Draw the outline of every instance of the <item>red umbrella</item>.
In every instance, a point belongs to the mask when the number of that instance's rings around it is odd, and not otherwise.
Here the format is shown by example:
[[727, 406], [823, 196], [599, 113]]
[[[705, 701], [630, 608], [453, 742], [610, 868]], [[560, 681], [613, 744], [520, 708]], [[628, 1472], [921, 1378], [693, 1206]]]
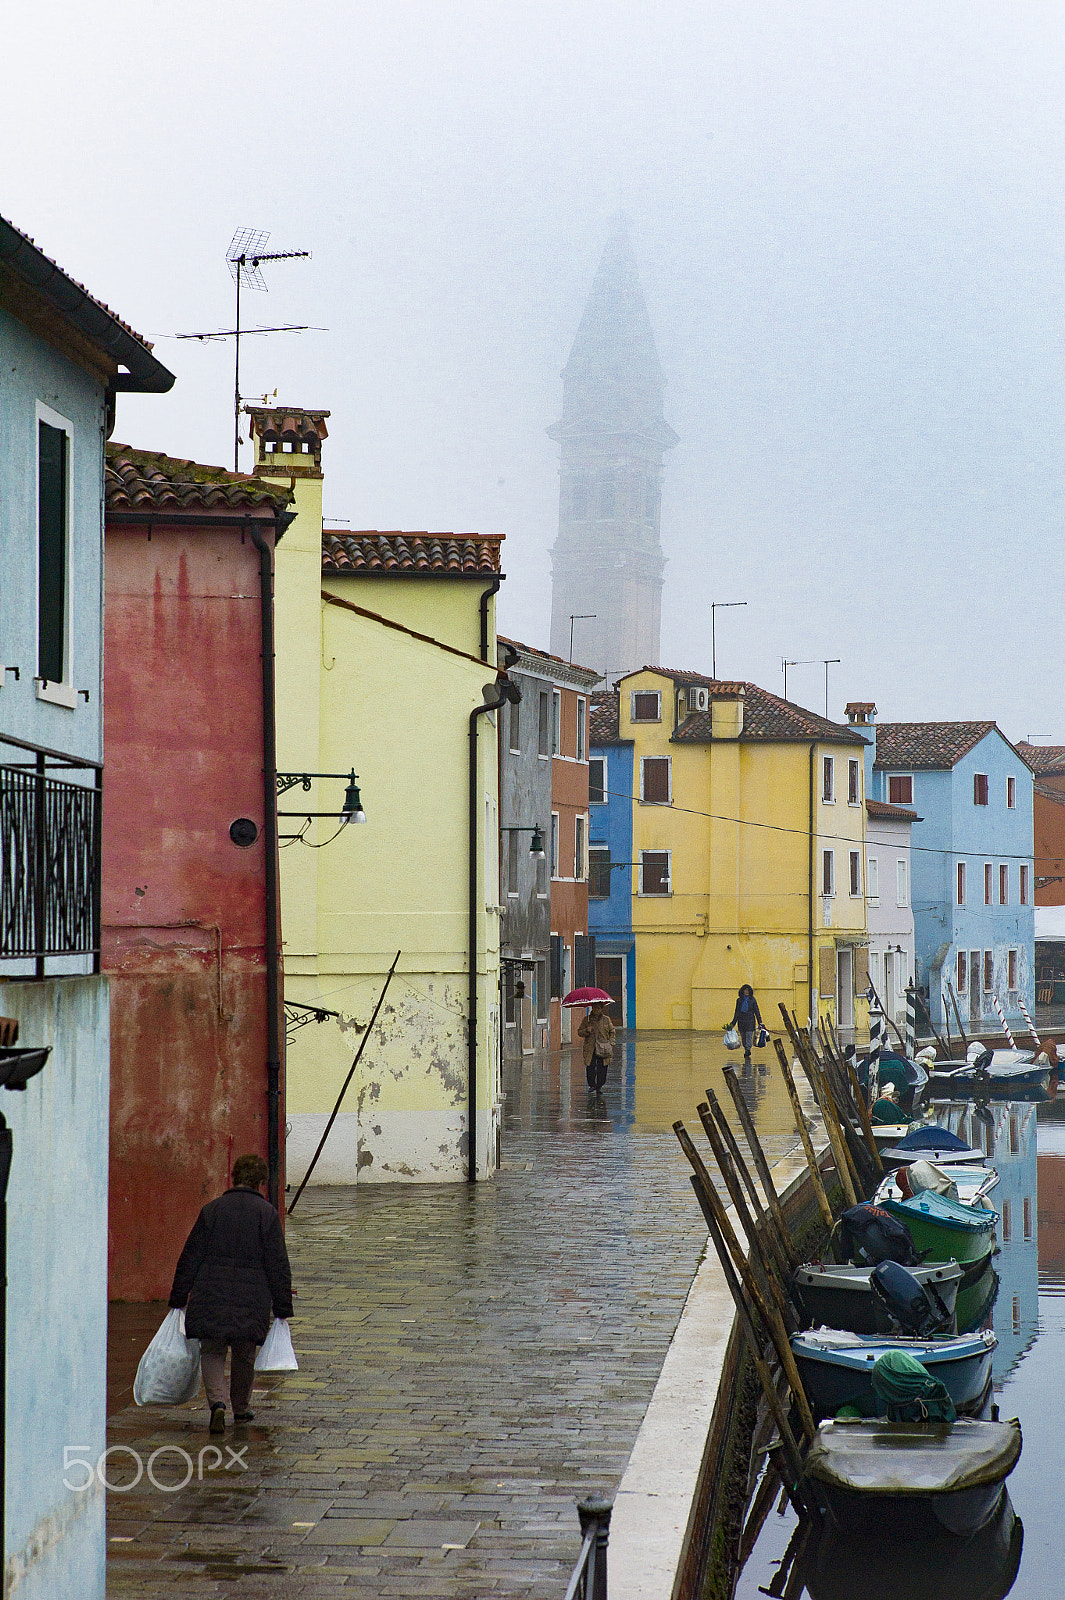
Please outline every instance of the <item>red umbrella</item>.
[[564, 1007], [588, 1006], [597, 1003], [612, 1004], [612, 996], [597, 987], [583, 987], [574, 990], [564, 997], [561, 1003]]

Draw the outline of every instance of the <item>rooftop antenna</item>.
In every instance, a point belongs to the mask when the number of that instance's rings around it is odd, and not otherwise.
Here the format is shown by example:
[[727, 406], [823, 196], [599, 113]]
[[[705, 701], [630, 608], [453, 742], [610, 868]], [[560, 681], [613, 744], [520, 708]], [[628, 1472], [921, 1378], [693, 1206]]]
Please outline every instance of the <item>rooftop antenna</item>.
[[826, 711], [825, 710], [826, 721], [829, 717], [829, 666], [832, 664], [841, 664], [841, 658], [821, 658], [825, 668], [825, 701]]
[[570, 614], [569, 618], [570, 622], [569, 649], [569, 664], [573, 663], [573, 640], [574, 624], [576, 620], [595, 620], [598, 614]]
[[266, 293], [268, 287], [261, 271], [261, 263], [291, 259], [310, 259], [311, 252], [300, 250], [268, 252], [265, 248], [270, 236], [269, 232], [244, 228], [236, 230], [227, 251], [226, 259], [235, 284], [236, 312], [234, 329], [203, 333], [181, 334], [178, 338], [193, 338], [203, 341], [233, 337], [235, 341], [234, 414], [234, 471], [239, 472], [240, 418], [241, 405], [240, 386], [240, 340], [243, 335], [327, 330], [294, 325], [242, 329], [241, 324], [241, 286]]
[[787, 701], [787, 672], [789, 667], [794, 667], [809, 664], [816, 664], [820, 658], [808, 658], [801, 660], [796, 660], [782, 659], [782, 664], [784, 676], [784, 700]]

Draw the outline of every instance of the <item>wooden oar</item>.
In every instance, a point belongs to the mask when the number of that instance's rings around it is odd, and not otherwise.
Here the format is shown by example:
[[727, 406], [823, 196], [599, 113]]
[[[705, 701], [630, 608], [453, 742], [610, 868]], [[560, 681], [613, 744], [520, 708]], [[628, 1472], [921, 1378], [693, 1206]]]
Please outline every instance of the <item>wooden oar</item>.
[[673, 1124], [674, 1131], [699, 1181], [699, 1191], [709, 1207], [745, 1290], [769, 1335], [792, 1393], [806, 1440], [812, 1439], [815, 1429], [812, 1416], [785, 1327], [773, 1308], [762, 1295], [707, 1168], [681, 1120]]
[[782, 1237], [772, 1213], [768, 1212], [731, 1128], [714, 1092], [709, 1087], [706, 1091], [708, 1103], [718, 1130], [732, 1159], [733, 1165], [738, 1172], [747, 1189], [755, 1217], [764, 1229], [784, 1278], [790, 1277], [791, 1263], [786, 1238]]
[[792, 1268], [799, 1264], [799, 1256], [793, 1243], [773, 1181], [772, 1174], [734, 1068], [725, 1065], [723, 1074], [755, 1162], [770, 1211], [776, 1225], [785, 1254]]
[[864, 1132], [867, 1146], [871, 1154], [875, 1172], [883, 1176], [884, 1170], [881, 1154], [876, 1143], [870, 1109], [861, 1088], [853, 1062], [847, 1060], [847, 1068], [851, 1082], [853, 1098], [857, 1108]]
[[761, 1229], [757, 1226], [748, 1207], [731, 1161], [705, 1104], [696, 1107], [749, 1245], [749, 1255], [758, 1265], [763, 1281], [785, 1324], [794, 1316], [794, 1308], [790, 1306], [780, 1282], [764, 1252], [762, 1242], [763, 1238], [768, 1241], [785, 1280], [790, 1279], [790, 1264], [779, 1257], [771, 1228], [765, 1225]]
[[824, 1188], [816, 1156], [783, 1044], [778, 1037], [773, 1042], [791, 1104], [796, 1127], [804, 1150], [811, 1180], [823, 1222], [830, 1233], [834, 1225], [833, 1213]]

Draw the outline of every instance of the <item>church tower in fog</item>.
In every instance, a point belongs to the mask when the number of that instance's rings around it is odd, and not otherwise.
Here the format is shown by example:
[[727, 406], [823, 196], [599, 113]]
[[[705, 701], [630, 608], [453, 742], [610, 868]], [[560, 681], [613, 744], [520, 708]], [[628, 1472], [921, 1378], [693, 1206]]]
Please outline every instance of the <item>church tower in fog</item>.
[[625, 218], [615, 220], [563, 375], [563, 419], [547, 431], [560, 445], [559, 535], [552, 551], [552, 653], [570, 659], [570, 615], [594, 614], [594, 618], [573, 623], [573, 661], [598, 669], [612, 681], [621, 674], [659, 661], [661, 597], [664, 563], [659, 535], [663, 453], [678, 441], [663, 415], [664, 384]]

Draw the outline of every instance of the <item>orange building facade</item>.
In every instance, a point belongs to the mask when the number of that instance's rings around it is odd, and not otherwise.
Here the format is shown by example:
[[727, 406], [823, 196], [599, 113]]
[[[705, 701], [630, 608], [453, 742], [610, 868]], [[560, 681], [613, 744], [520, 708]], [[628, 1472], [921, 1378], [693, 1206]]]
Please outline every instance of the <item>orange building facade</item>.
[[559, 1003], [572, 988], [595, 983], [594, 941], [588, 938], [589, 745], [589, 694], [600, 678], [592, 670], [561, 664], [555, 668], [555, 686], [552, 693], [552, 793], [549, 847], [551, 956], [550, 965], [550, 1043], [553, 1050], [571, 1042], [571, 1016]]

